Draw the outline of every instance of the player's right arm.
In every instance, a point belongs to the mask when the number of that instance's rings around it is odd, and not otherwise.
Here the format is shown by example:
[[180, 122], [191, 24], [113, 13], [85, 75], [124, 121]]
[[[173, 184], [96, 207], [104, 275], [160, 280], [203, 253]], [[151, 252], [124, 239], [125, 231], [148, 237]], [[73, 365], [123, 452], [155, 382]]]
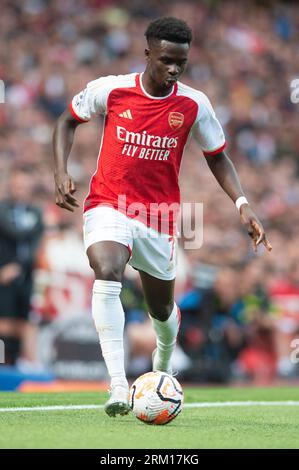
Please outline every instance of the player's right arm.
[[81, 124], [71, 113], [68, 108], [58, 119], [54, 129], [53, 139], [54, 161], [55, 198], [56, 204], [60, 207], [73, 212], [75, 207], [79, 207], [79, 204], [73, 194], [76, 190], [74, 181], [67, 171], [67, 160], [71, 150], [73, 142], [75, 130], [76, 130], [77, 126]]
[[74, 181], [67, 171], [67, 162], [73, 143], [75, 131], [78, 125], [88, 122], [93, 115], [105, 113], [107, 95], [104, 84], [111, 81], [110, 77], [102, 77], [87, 84], [86, 88], [73, 97], [68, 109], [60, 116], [55, 126], [53, 138], [54, 156], [54, 170], [56, 205], [73, 212], [75, 207], [80, 206], [73, 194], [76, 190]]

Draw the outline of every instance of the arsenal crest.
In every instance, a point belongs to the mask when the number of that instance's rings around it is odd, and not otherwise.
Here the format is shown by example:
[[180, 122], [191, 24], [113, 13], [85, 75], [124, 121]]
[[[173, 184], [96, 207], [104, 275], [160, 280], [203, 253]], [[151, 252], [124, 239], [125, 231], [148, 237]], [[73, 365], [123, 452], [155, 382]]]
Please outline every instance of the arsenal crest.
[[171, 112], [168, 117], [168, 121], [171, 128], [171, 129], [176, 130], [182, 127], [184, 120], [184, 116], [182, 113], [176, 112]]

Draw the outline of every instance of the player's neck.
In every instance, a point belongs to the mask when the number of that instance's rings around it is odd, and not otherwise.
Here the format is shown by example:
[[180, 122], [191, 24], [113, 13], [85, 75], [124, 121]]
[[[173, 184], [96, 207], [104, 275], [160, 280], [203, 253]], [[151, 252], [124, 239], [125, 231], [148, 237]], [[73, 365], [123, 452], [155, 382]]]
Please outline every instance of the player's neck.
[[164, 97], [169, 95], [172, 94], [173, 88], [169, 89], [165, 89], [158, 86], [151, 78], [149, 73], [145, 70], [140, 79], [142, 81], [142, 85], [145, 91], [150, 95], [154, 97]]

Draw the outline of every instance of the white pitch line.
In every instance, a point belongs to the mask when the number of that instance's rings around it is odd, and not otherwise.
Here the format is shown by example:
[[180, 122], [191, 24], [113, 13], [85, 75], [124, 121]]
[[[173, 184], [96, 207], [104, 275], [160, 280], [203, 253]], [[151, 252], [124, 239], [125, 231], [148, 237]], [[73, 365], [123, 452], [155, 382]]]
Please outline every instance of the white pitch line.
[[299, 401], [245, 401], [241, 402], [237, 401], [231, 402], [214, 402], [192, 403], [188, 403], [184, 404], [184, 408], [201, 408], [222, 407], [233, 407], [268, 406], [299, 406]]
[[13, 412], [34, 411], [55, 411], [74, 410], [95, 409], [100, 409], [104, 407], [104, 405], [54, 405], [52, 406], [47, 406], [41, 407], [43, 406], [31, 407], [27, 407], [5, 408], [0, 408], [0, 412]]
[[[236, 401], [231, 402], [215, 402], [187, 403], [182, 406], [185, 408], [197, 408], [228, 407], [239, 407], [262, 406], [299, 406], [299, 401], [242, 401], [244, 402]], [[4, 408], [0, 408], [0, 413], [11, 412], [43, 411], [56, 411], [79, 410], [98, 409], [102, 409], [104, 405], [55, 405], [51, 406], [24, 407]]]

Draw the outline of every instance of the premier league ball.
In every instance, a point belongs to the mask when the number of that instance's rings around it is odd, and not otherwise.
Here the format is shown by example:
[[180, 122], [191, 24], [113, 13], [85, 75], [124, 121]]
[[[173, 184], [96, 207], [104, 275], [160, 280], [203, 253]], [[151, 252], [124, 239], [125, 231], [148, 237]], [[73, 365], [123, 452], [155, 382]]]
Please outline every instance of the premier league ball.
[[132, 385], [130, 389], [130, 405], [134, 415], [140, 420], [146, 423], [159, 425], [166, 424], [173, 420], [182, 411], [183, 397], [183, 393], [182, 388], [178, 381], [172, 376], [166, 373], [157, 371], [147, 373], [139, 377]]

